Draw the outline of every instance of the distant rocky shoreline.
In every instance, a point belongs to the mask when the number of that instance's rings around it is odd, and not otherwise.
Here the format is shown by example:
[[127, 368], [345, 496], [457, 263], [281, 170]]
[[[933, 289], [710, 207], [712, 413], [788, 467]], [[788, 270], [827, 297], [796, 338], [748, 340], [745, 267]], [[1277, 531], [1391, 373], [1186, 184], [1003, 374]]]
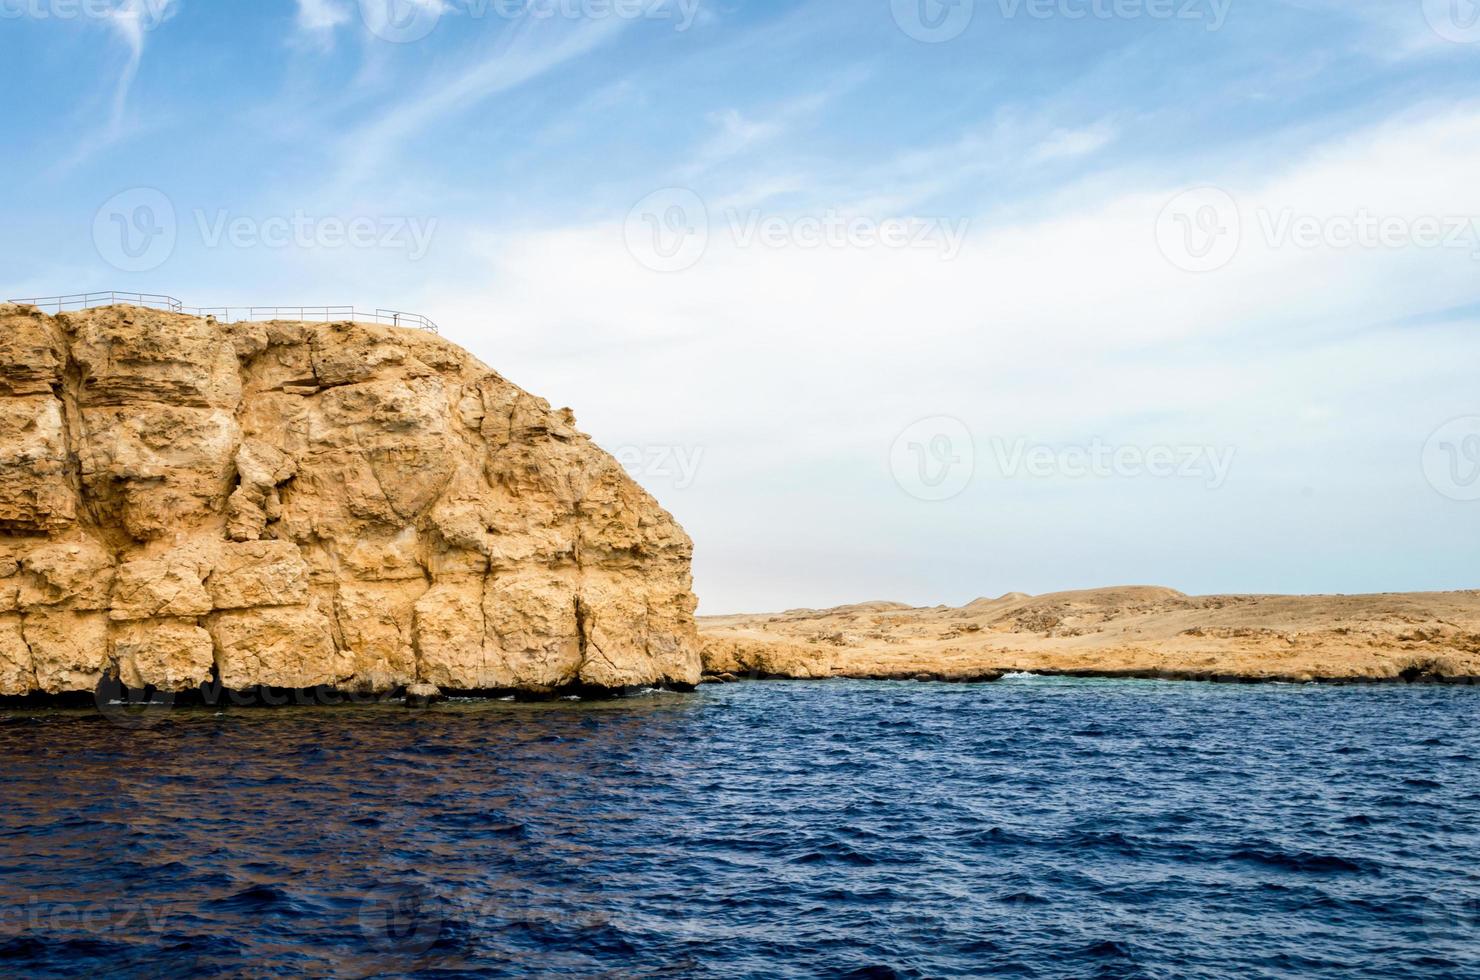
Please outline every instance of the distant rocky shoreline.
[[699, 685], [735, 683], [751, 681], [785, 681], [804, 682], [844, 680], [962, 684], [996, 683], [1011, 675], [1051, 678], [1071, 678], [1113, 680], [1144, 680], [1253, 685], [1267, 684], [1384, 685], [1426, 684], [1467, 686], [1480, 685], [1480, 676], [1471, 675], [1457, 676], [1437, 675], [1417, 670], [1393, 677], [1347, 676], [1295, 676], [1232, 674], [1169, 670], [1144, 671], [1084, 670], [987, 671], [964, 673], [838, 673], [823, 677], [794, 677], [782, 674], [768, 674], [755, 670], [739, 675], [726, 671], [703, 673]]
[[892, 602], [871, 602], [822, 610], [802, 609], [775, 614], [699, 617], [706, 682], [722, 682], [728, 678], [807, 679], [844, 678], [988, 683], [1014, 672], [1073, 677], [1133, 678], [1241, 683], [1480, 683], [1480, 591], [1342, 596], [1189, 596], [1171, 589], [1133, 586], [1032, 596], [1016, 593], [954, 607], [914, 607]]

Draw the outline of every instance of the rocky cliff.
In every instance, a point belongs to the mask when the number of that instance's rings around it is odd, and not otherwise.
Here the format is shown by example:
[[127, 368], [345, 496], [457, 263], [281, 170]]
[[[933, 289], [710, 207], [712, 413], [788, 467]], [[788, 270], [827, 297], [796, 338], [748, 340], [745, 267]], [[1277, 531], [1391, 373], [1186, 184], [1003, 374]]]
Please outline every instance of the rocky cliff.
[[419, 331], [352, 323], [234, 323], [119, 305], [50, 317], [32, 308], [0, 304], [0, 695], [91, 691], [107, 675], [130, 686], [182, 690], [201, 684], [388, 691], [413, 684], [482, 691], [695, 683], [701, 674], [690, 581], [691, 542], [676, 522], [575, 426], [573, 415], [519, 389], [449, 342]]

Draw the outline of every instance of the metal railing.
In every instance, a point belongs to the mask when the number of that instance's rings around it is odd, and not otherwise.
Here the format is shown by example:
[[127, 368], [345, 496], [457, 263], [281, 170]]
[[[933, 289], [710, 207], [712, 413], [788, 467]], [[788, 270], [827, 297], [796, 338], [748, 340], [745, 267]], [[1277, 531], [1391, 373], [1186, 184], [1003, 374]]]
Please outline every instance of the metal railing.
[[34, 306], [45, 311], [59, 312], [122, 304], [158, 309], [187, 315], [213, 318], [219, 322], [274, 320], [290, 320], [314, 322], [365, 322], [417, 328], [438, 334], [439, 328], [433, 321], [421, 314], [378, 308], [373, 312], [358, 311], [352, 306], [186, 307], [176, 298], [161, 294], [135, 293], [108, 291], [61, 296], [14, 299], [10, 303]]
[[358, 311], [350, 306], [275, 306], [271, 307], [185, 307], [182, 312], [192, 315], [213, 318], [221, 322], [235, 322], [251, 320], [290, 320], [312, 322], [340, 322], [344, 321], [381, 323], [397, 326], [413, 327], [437, 333], [439, 328], [432, 320], [420, 314], [378, 308], [373, 312]]
[[177, 312], [183, 312], [183, 304], [179, 299], [161, 294], [137, 293], [109, 291], [83, 293], [61, 296], [12, 299], [7, 301], [19, 305], [30, 305], [41, 309], [59, 312], [119, 304], [125, 304]]

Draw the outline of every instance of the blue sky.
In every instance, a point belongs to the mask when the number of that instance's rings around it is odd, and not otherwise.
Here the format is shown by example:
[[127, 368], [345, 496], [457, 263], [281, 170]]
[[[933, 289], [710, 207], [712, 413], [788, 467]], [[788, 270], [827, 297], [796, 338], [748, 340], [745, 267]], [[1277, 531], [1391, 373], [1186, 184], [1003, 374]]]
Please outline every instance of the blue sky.
[[0, 296], [18, 297], [97, 289], [165, 291], [193, 304], [350, 304], [418, 310], [508, 378], [564, 406], [682, 521], [696, 540], [696, 587], [705, 613], [885, 599], [927, 603], [1133, 582], [1209, 591], [1350, 592], [1480, 587], [1480, 34], [1480, 7], [1467, 0], [856, 0], [825, 2], [406, 0], [0, 0], [7, 151], [0, 160]]

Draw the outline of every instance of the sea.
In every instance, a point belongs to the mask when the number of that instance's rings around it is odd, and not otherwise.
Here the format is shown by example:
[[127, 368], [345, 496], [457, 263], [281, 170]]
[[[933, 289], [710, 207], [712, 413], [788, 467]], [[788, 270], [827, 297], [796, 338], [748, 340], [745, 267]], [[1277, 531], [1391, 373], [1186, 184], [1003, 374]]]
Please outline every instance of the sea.
[[1246, 685], [1011, 676], [992, 684], [830, 681], [710, 684], [688, 693], [652, 691], [614, 700], [452, 701], [417, 708], [398, 704], [168, 707], [128, 713], [82, 708], [0, 708], [0, 975], [23, 977], [601, 977], [802, 978], [1049, 977], [1084, 978], [1480, 977], [1480, 687]]

